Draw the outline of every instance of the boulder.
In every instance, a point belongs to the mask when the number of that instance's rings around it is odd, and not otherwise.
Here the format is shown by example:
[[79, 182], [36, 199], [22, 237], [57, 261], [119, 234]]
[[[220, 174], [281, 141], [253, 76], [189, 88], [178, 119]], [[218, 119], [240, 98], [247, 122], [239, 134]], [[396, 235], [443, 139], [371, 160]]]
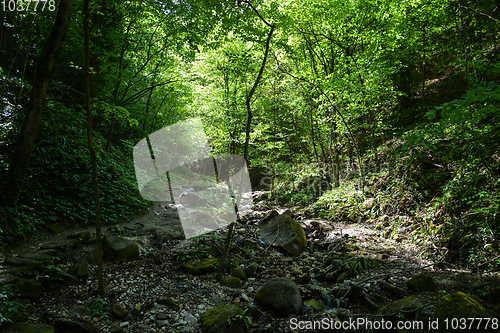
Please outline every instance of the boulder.
[[297, 256], [307, 249], [307, 243], [304, 231], [301, 225], [286, 214], [280, 215], [274, 210], [259, 222], [259, 226], [258, 235], [266, 245], [272, 244], [281, 247], [292, 255]]
[[366, 200], [362, 203], [362, 209], [365, 210], [373, 208], [373, 207], [375, 203], [375, 202], [374, 198], [370, 198]]
[[180, 202], [182, 206], [192, 208], [200, 207], [205, 206], [212, 206], [214, 207], [215, 205], [207, 201], [206, 199], [200, 198], [196, 191], [195, 192], [194, 188], [190, 188], [180, 194], [179, 198], [179, 202]]
[[9, 284], [14, 282], [15, 280], [15, 276], [11, 274], [7, 273], [5, 274], [0, 274], [0, 285], [5, 284]]
[[253, 263], [246, 267], [245, 266], [245, 270], [244, 270], [246, 278], [247, 277], [255, 277], [257, 274], [258, 267], [257, 264]]
[[89, 265], [87, 261], [86, 260], [82, 260], [79, 264], [74, 265], [69, 268], [68, 273], [75, 276], [79, 279], [83, 281], [87, 280], [89, 276]]
[[389, 303], [379, 310], [380, 314], [392, 315], [401, 313], [406, 314], [407, 317], [411, 317], [408, 315], [411, 313], [415, 313], [424, 307], [424, 303], [427, 303], [427, 300], [418, 296], [413, 295], [399, 300], [394, 301]]
[[6, 257], [4, 261], [5, 265], [6, 264], [17, 266], [23, 266], [35, 264], [40, 264], [42, 263], [36, 260], [23, 258], [11, 257]]
[[[494, 328], [491, 320], [484, 320], [487, 318], [499, 318], [494, 312], [488, 310], [482, 305], [471, 297], [461, 292], [458, 292], [442, 297], [437, 306], [434, 315], [439, 320], [441, 332], [452, 332], [457, 330], [453, 328], [452, 322], [454, 318], [458, 319], [460, 325], [460, 319], [467, 318], [469, 324], [471, 319], [472, 318], [477, 318], [478, 320], [473, 322], [474, 326], [474, 331], [481, 332], [498, 332], [498, 327]], [[444, 324], [446, 320], [448, 323], [448, 327]], [[479, 318], [483, 319], [479, 321]]]
[[129, 312], [121, 303], [114, 302], [116, 303], [113, 303], [110, 310], [113, 315], [119, 318], [123, 318], [127, 316]]
[[279, 316], [286, 317], [300, 312], [302, 308], [302, 301], [297, 284], [286, 278], [273, 278], [265, 283], [263, 286], [258, 289], [254, 297], [256, 303], [264, 307], [272, 310]]
[[22, 278], [20, 277], [15, 279], [15, 284], [17, 287], [19, 291], [20, 296], [23, 297], [38, 298], [40, 297], [42, 293], [41, 288], [41, 283], [37, 281], [33, 281], [26, 278]]
[[239, 278], [235, 277], [225, 277], [221, 282], [221, 284], [230, 287], [235, 288], [239, 288], [243, 285], [243, 281]]
[[239, 278], [241, 280], [246, 280], [246, 275], [244, 270], [238, 267], [233, 267], [231, 270], [231, 275], [236, 278]]
[[139, 246], [136, 242], [116, 236], [111, 236], [105, 238], [103, 242], [103, 259], [107, 261], [126, 260], [132, 260], [136, 259], [139, 255]]
[[424, 292], [428, 291], [433, 292], [437, 292], [437, 286], [435, 280], [430, 276], [423, 274], [418, 274], [420, 275], [415, 275], [410, 278], [407, 282], [408, 289], [409, 289], [416, 292]]
[[81, 280], [85, 281], [88, 279], [89, 275], [89, 266], [88, 262], [85, 261], [78, 265], [77, 265], [75, 274], [77, 278], [81, 279]]
[[243, 310], [237, 305], [233, 304], [229, 304], [207, 310], [206, 312], [202, 314], [201, 319], [202, 331], [205, 333], [235, 333], [233, 332], [244, 333], [249, 332], [249, 329], [245, 322], [237, 317], [239, 315], [243, 315]]
[[6, 332], [9, 333], [54, 333], [54, 329], [52, 326], [43, 324], [35, 324], [23, 322], [24, 323], [19, 323], [15, 324], [9, 328]]

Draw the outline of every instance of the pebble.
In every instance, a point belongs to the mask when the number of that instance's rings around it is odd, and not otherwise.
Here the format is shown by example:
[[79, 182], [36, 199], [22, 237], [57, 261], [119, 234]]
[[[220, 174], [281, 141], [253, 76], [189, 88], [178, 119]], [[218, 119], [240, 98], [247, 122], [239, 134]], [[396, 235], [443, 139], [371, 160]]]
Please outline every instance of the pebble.
[[158, 320], [157, 323], [157, 325], [161, 327], [166, 326], [169, 324], [168, 320]]
[[185, 321], [189, 323], [193, 323], [197, 321], [197, 320], [193, 315], [189, 314], [187, 314], [184, 318]]
[[130, 323], [127, 321], [125, 322], [123, 322], [119, 324], [120, 327], [124, 327], [128, 325]]

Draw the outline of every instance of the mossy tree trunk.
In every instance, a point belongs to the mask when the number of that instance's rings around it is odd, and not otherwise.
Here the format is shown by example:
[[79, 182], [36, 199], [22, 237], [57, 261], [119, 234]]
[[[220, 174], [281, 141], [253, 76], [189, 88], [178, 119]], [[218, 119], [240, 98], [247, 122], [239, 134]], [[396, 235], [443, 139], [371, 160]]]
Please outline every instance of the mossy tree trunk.
[[10, 190], [6, 195], [6, 204], [9, 206], [15, 206], [17, 202], [23, 186], [29, 166], [30, 160], [36, 140], [48, 89], [53, 67], [58, 56], [67, 33], [69, 25], [73, 0], [61, 0], [53, 27], [38, 61], [38, 65], [35, 75], [30, 100], [26, 109], [26, 113], [18, 144], [15, 150], [13, 158], [10, 164], [7, 178]]

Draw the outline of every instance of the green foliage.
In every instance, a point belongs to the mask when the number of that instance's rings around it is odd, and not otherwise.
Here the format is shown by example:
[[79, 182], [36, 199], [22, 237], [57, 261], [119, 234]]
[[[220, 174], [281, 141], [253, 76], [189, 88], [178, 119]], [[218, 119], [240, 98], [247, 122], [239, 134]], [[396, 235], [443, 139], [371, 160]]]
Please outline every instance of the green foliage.
[[36, 213], [33, 207], [30, 207], [25, 205], [21, 205], [16, 208], [0, 206], [0, 225], [5, 231], [5, 236], [3, 237], [6, 242], [1, 244], [11, 243], [20, 239], [24, 239], [28, 236], [34, 233], [37, 229], [41, 227], [44, 223]]
[[368, 270], [372, 265], [372, 261], [370, 258], [364, 257], [361, 257], [357, 258], [351, 259], [347, 261], [347, 265], [349, 266], [349, 271], [352, 273], [356, 274], [360, 274], [363, 272]]
[[0, 290], [0, 326], [4, 322], [12, 322], [11, 318], [18, 313], [19, 308], [23, 307], [22, 304], [15, 300], [15, 297], [19, 295], [17, 287], [13, 284], [8, 284], [3, 286]]
[[99, 296], [94, 299], [94, 301], [91, 309], [92, 311], [92, 316], [102, 318], [100, 319], [109, 318], [108, 307], [108, 302], [104, 299]]
[[45, 270], [41, 273], [41, 276], [50, 280], [54, 280], [63, 281], [63, 279], [61, 275], [62, 270], [58, 267], [54, 265], [50, 264], [45, 266]]
[[360, 206], [363, 201], [364, 201], [365, 197], [364, 193], [356, 189], [356, 184], [354, 180], [350, 182], [345, 182], [339, 187], [333, 189], [325, 193], [314, 203], [310, 207], [311, 211], [318, 214], [322, 217], [339, 221], [348, 221], [352, 222], [357, 221], [359, 216], [361, 215]]
[[180, 251], [182, 252], [179, 252], [176, 258], [176, 261], [180, 263], [186, 262], [187, 261], [193, 257], [189, 254], [189, 253], [185, 251]]
[[[10, 243], [32, 234], [46, 223], [59, 222], [70, 224], [92, 223], [94, 214], [94, 196], [91, 177], [90, 160], [84, 123], [81, 116], [57, 102], [50, 102], [47, 107], [47, 117], [42, 125], [43, 131], [35, 148], [31, 161], [32, 173], [20, 198], [21, 205], [15, 208], [0, 207], [2, 219], [0, 224], [7, 233], [5, 240]], [[104, 149], [105, 140], [97, 132], [95, 142], [98, 159], [98, 170], [101, 193], [101, 208], [104, 223], [109, 224], [121, 222], [130, 216], [146, 210], [148, 203], [141, 199], [137, 189], [132, 156], [132, 143], [123, 140], [120, 146], [108, 152]]]

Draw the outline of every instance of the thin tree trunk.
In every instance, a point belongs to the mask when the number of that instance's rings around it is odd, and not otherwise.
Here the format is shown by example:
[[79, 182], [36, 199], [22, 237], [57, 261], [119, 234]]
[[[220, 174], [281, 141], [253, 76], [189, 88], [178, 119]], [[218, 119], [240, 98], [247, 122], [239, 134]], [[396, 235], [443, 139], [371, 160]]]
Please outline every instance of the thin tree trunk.
[[29, 166], [30, 158], [32, 154], [37, 136], [39, 125], [41, 120], [52, 70], [68, 30], [71, 14], [72, 0], [61, 0], [53, 27], [38, 61], [38, 66], [36, 71], [30, 100], [28, 104], [26, 114], [21, 132], [19, 143], [14, 153], [13, 159], [9, 167], [9, 174], [10, 190], [7, 195], [6, 205], [14, 206], [17, 202], [22, 189]]
[[91, 102], [91, 84], [90, 61], [90, 40], [89, 17], [89, 0], [84, 0], [84, 39], [85, 61], [84, 73], [85, 79], [85, 98], [84, 105], [87, 116], [87, 133], [88, 143], [92, 164], [92, 175], [94, 191], [96, 222], [97, 250], [98, 278], [98, 288], [99, 294], [103, 299], [104, 295], [104, 286], [102, 260], [102, 246], [101, 221], [99, 191], [96, 156], [93, 144], [92, 129]]
[[265, 20], [264, 22], [271, 28], [267, 38], [264, 56], [259, 72], [255, 81], [246, 99], [247, 116], [246, 131], [244, 150], [244, 158], [248, 166], [248, 156], [249, 140], [251, 124], [252, 117], [253, 117], [250, 103], [254, 93], [261, 79], [264, 70], [268, 55], [270, 42], [272, 35], [274, 31], [274, 25], [269, 25]]

